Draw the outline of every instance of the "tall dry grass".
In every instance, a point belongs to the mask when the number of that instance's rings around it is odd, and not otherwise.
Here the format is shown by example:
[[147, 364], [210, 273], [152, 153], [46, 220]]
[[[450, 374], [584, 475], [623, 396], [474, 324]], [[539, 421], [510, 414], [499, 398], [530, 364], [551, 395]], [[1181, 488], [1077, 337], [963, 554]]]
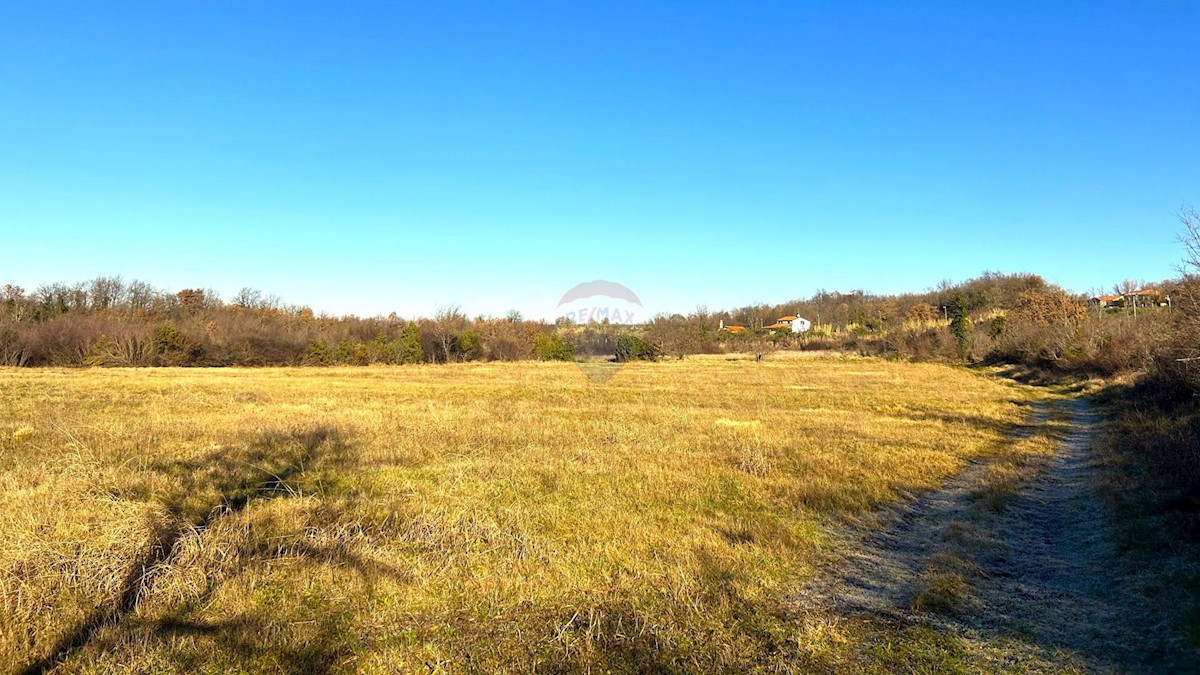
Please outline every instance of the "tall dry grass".
[[[1023, 417], [1034, 390], [944, 366], [836, 358], [757, 362], [708, 360], [626, 365], [604, 386], [593, 385], [573, 364], [532, 363], [353, 369], [203, 370], [0, 370], [0, 663], [70, 672], [163, 672], [644, 670], [805, 672], [839, 667], [860, 657], [846, 627], [811, 623], [790, 598], [790, 590], [813, 576], [830, 527], [849, 516], [937, 484], [974, 457], [995, 453]], [[904, 664], [923, 663], [899, 645]]]

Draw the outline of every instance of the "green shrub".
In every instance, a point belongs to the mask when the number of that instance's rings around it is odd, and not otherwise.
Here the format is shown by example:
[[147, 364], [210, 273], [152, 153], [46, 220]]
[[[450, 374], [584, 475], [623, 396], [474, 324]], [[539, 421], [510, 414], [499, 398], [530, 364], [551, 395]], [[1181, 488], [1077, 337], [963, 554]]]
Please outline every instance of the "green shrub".
[[955, 297], [954, 312], [950, 327], [950, 331], [954, 336], [958, 344], [960, 352], [963, 358], [966, 358], [969, 352], [971, 324], [967, 311], [966, 304], [961, 294]]
[[304, 359], [305, 364], [310, 365], [331, 365], [334, 361], [334, 356], [333, 351], [325, 341], [321, 340], [314, 340], [309, 343]]
[[457, 349], [459, 356], [462, 360], [473, 360], [478, 358], [482, 352], [481, 340], [479, 334], [473, 330], [467, 330], [457, 336]]
[[1004, 334], [1007, 322], [1006, 317], [1002, 315], [993, 318], [990, 322], [988, 328], [988, 333], [991, 338], [998, 338]]
[[570, 361], [574, 359], [574, 346], [566, 341], [557, 333], [550, 334], [540, 334], [536, 337], [533, 352], [535, 358], [539, 360], [558, 361]]
[[159, 362], [165, 365], [189, 365], [199, 358], [201, 354], [199, 346], [194, 343], [181, 331], [169, 323], [162, 323], [156, 327], [151, 342], [153, 351], [158, 357]]
[[187, 338], [183, 333], [169, 323], [163, 323], [156, 327], [153, 339], [153, 343], [156, 353], [163, 354], [174, 352], [184, 351], [187, 347]]
[[403, 364], [410, 364], [421, 363], [426, 359], [422, 345], [420, 329], [416, 322], [411, 322], [405, 326], [401, 335], [399, 349], [399, 361]]
[[367, 359], [369, 363], [383, 363], [388, 364], [398, 362], [399, 345], [395, 342], [389, 341], [387, 334], [383, 331], [379, 331], [374, 339], [366, 345], [367, 349]]
[[654, 349], [640, 335], [626, 334], [619, 337], [616, 344], [615, 357], [618, 362], [625, 362], [639, 360], [654, 360], [656, 356]]
[[366, 365], [368, 362], [368, 348], [366, 344], [358, 341], [347, 340], [339, 343], [335, 350], [334, 359], [338, 364], [357, 365]]

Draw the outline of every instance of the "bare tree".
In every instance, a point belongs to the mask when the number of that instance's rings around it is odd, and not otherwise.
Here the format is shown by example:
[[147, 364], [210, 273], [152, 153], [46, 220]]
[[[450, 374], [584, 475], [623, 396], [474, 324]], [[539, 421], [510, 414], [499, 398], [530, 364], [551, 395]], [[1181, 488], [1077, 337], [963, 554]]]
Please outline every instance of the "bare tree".
[[1184, 245], [1186, 252], [1184, 274], [1188, 276], [1200, 275], [1200, 212], [1190, 206], [1181, 212], [1180, 219], [1184, 227], [1184, 231], [1180, 236], [1180, 242]]
[[1180, 270], [1183, 276], [1176, 292], [1179, 299], [1172, 303], [1175, 330], [1170, 346], [1171, 355], [1183, 380], [1200, 390], [1200, 212], [1190, 206], [1181, 212], [1180, 219], [1184, 229], [1179, 238], [1185, 249], [1185, 258]]
[[24, 289], [18, 286], [11, 284], [6, 284], [0, 291], [0, 302], [2, 302], [5, 310], [14, 320], [19, 321], [23, 320], [26, 314], [27, 306]]
[[447, 308], [439, 309], [434, 318], [433, 325], [433, 331], [443, 362], [449, 362], [455, 359], [457, 343], [459, 334], [463, 332], [469, 323], [459, 306], [455, 305]]
[[654, 349], [658, 353], [683, 359], [687, 355], [697, 353], [701, 349], [702, 335], [699, 329], [700, 324], [694, 324], [681, 315], [664, 316], [660, 315], [654, 318], [647, 328], [645, 339]]
[[1114, 284], [1113, 289], [1116, 294], [1125, 295], [1144, 288], [1145, 281], [1127, 278], [1116, 284]]
[[242, 308], [251, 309], [259, 308], [264, 305], [263, 296], [261, 291], [248, 287], [244, 287], [236, 294], [232, 300], [232, 304]]
[[146, 282], [134, 280], [129, 283], [126, 291], [128, 308], [134, 312], [147, 312], [153, 309], [157, 294], [153, 288]]
[[88, 290], [89, 306], [91, 310], [105, 310], [124, 303], [126, 299], [126, 286], [120, 276], [114, 277], [98, 277], [90, 282]]

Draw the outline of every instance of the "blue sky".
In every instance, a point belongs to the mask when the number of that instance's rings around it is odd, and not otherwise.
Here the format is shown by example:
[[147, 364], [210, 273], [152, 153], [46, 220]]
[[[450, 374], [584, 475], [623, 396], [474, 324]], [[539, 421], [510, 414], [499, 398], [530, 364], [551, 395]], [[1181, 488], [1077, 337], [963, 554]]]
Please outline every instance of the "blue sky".
[[251, 3], [5, 3], [0, 12], [0, 279], [26, 286], [117, 274], [172, 289], [207, 285], [228, 298], [244, 285], [334, 313], [416, 315], [456, 303], [469, 313], [546, 315], [564, 291], [582, 280], [611, 279], [634, 289], [648, 306], [675, 311], [789, 300], [816, 290], [916, 291], [990, 270], [1035, 272], [1080, 292], [1132, 278], [1168, 278], [1181, 258], [1176, 215], [1182, 205], [1200, 205], [1200, 63], [1194, 40], [1200, 4], [1189, 2], [976, 3], [608, 2], [492, 2]]

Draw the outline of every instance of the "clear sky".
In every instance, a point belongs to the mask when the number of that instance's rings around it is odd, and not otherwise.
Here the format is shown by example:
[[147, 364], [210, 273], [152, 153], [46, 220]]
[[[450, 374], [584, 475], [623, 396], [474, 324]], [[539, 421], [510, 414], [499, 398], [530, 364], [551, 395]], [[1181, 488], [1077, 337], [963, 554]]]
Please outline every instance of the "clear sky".
[[1185, 203], [1200, 206], [1200, 2], [1135, 2], [598, 2], [46, 2], [4, 2], [0, 19], [0, 283], [37, 284], [119, 274], [167, 288], [210, 286], [227, 298], [246, 285], [333, 313], [416, 315], [456, 303], [469, 313], [544, 315], [576, 283], [599, 278], [622, 282], [658, 309], [719, 308], [807, 296], [815, 290], [916, 291], [990, 270], [1035, 272], [1080, 292], [1129, 278], [1170, 277], [1181, 255], [1176, 214]]

